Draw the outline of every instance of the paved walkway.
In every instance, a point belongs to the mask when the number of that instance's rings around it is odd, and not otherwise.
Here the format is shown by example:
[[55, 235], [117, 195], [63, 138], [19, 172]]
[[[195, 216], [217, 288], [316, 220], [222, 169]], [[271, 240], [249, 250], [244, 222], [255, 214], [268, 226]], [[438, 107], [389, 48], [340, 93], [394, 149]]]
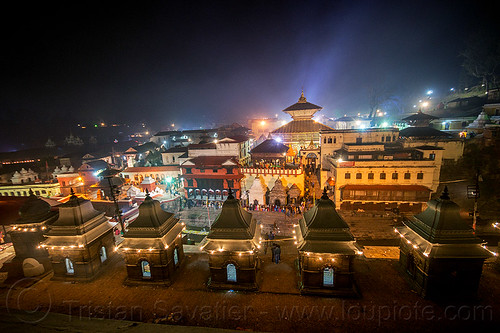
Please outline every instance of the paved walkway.
[[271, 246], [269, 247], [266, 255], [262, 254], [262, 266], [259, 272], [259, 291], [280, 294], [299, 294], [298, 285], [297, 271], [295, 267], [295, 262], [297, 258], [297, 251], [292, 240], [282, 240], [278, 239], [273, 242], [281, 246], [281, 260], [278, 264], [271, 262], [272, 256]]

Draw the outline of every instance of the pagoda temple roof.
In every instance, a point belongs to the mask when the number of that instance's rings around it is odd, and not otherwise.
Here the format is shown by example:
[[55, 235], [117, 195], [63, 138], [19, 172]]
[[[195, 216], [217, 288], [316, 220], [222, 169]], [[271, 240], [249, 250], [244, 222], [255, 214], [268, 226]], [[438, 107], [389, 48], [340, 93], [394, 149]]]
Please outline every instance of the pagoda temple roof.
[[282, 154], [288, 151], [288, 147], [285, 145], [273, 139], [267, 139], [251, 150], [251, 154], [259, 153]]
[[316, 205], [304, 214], [296, 228], [297, 233], [298, 249], [300, 251], [319, 253], [355, 254], [358, 250], [355, 244], [355, 240], [347, 224], [340, 215], [336, 211], [334, 202], [324, 192], [322, 197], [316, 203]]
[[413, 114], [409, 116], [402, 119], [404, 121], [416, 121], [433, 120], [438, 119], [440, 118], [429, 114], [424, 113], [420, 110], [415, 114]]
[[204, 247], [204, 251], [211, 251], [221, 249], [225, 251], [251, 251], [258, 246], [258, 237], [260, 237], [260, 228], [257, 228], [256, 221], [251, 214], [242, 208], [239, 201], [233, 197], [232, 192], [230, 192], [228, 197], [222, 207], [221, 211], [215, 220], [207, 237], [207, 242]]
[[406, 226], [430, 243], [448, 244], [467, 243], [481, 243], [480, 239], [475, 236], [472, 228], [460, 215], [460, 207], [450, 199], [446, 186], [444, 191], [440, 198], [430, 200], [427, 204], [426, 210], [404, 221], [405, 226]]
[[51, 207], [49, 203], [41, 199], [34, 195], [33, 191], [30, 189], [30, 194], [28, 198], [20, 208], [19, 213], [20, 217], [15, 221], [15, 224], [30, 224], [39, 223], [50, 220], [56, 216], [58, 212], [51, 211]]
[[315, 121], [311, 119], [302, 119], [298, 120], [293, 120], [271, 132], [275, 134], [300, 133], [315, 132], [319, 133], [319, 131], [324, 130], [334, 130], [330, 127]]
[[288, 107], [283, 110], [284, 112], [293, 111], [310, 110], [314, 110], [318, 111], [324, 108], [321, 108], [323, 107], [308, 102], [304, 95], [303, 91], [298, 101], [298, 102]]
[[448, 138], [452, 136], [446, 132], [440, 131], [431, 127], [408, 127], [398, 132], [400, 137], [409, 137], [424, 138], [437, 137]]
[[59, 206], [59, 215], [57, 220], [51, 225], [50, 229], [46, 235], [47, 237], [42, 246], [80, 247], [84, 247], [93, 242], [106, 233], [111, 233], [112, 226], [104, 215], [106, 213], [95, 210], [91, 202], [85, 199], [77, 197], [72, 190], [72, 195], [67, 202]]
[[203, 249], [208, 250], [218, 248], [221, 242], [227, 246], [231, 244], [232, 250], [244, 250], [253, 249], [256, 245], [256, 238], [260, 235], [260, 231], [256, 227], [256, 221], [251, 214], [242, 208], [239, 201], [233, 197], [232, 191], [230, 189], [228, 197], [224, 203], [220, 212], [213, 223], [210, 231], [207, 237], [207, 243]]
[[[134, 221], [130, 223], [125, 234], [124, 238], [161, 238], [179, 223], [179, 219], [174, 217], [174, 214], [163, 210], [159, 201], [152, 199], [147, 192], [144, 202], [139, 207], [139, 215]], [[181, 226], [178, 231], [176, 235], [182, 230]]]

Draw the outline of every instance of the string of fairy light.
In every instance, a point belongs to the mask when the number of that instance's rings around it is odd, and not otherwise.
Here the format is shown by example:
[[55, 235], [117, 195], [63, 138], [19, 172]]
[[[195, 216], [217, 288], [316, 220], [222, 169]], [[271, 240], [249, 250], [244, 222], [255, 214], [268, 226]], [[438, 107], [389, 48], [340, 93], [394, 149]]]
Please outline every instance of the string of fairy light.
[[[396, 233], [410, 245], [415, 249], [419, 249], [420, 248], [418, 245], [407, 238], [395, 228], [394, 231]], [[490, 250], [487, 248], [486, 244], [481, 244], [481, 247], [487, 251], [494, 256], [498, 256], [498, 253]], [[430, 253], [426, 251], [422, 254], [427, 257], [428, 257]], [[499, 224], [497, 223], [496, 223], [497, 225]]]
[[[53, 250], [60, 249], [58, 250], [80, 249], [84, 248], [86, 244], [77, 243], [79, 244], [62, 245], [38, 244], [37, 249], [44, 248]], [[134, 248], [121, 248], [121, 244], [113, 248], [116, 253], [120, 248], [125, 252], [129, 252], [130, 250], [135, 251], [138, 253], [145, 252], [151, 252], [154, 250], [160, 250], [162, 249], [149, 247], [150, 248], [140, 248], [142, 249]], [[33, 232], [37, 231], [37, 228], [20, 228], [14, 225], [13, 230], [24, 232]], [[181, 223], [182, 227], [183, 225], [182, 231], [187, 230], [184, 222]], [[179, 233], [176, 238], [181, 238], [183, 234]], [[164, 246], [165, 250], [169, 248], [168, 244]], [[39, 229], [44, 230], [47, 228], [43, 226]]]

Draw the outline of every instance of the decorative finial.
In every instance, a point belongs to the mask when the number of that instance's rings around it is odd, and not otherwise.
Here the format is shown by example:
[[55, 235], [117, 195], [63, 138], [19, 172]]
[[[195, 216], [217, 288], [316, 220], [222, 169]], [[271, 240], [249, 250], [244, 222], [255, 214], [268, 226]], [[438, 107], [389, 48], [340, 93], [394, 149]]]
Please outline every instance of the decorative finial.
[[440, 199], [446, 200], [450, 200], [449, 191], [448, 193], [448, 188], [449, 187], [445, 186], [444, 190], [441, 196], [440, 195]]
[[30, 187], [29, 192], [29, 196], [33, 196], [34, 194], [34, 193]]
[[301, 94], [301, 95], [298, 101], [300, 103], [306, 103], [307, 101], [304, 95], [304, 93], [303, 88]]
[[328, 200], [329, 199], [327, 194], [327, 190], [326, 187], [324, 187], [323, 192], [321, 199], [326, 200]]
[[145, 189], [146, 194], [146, 198], [150, 198], [150, 196], [148, 188]]
[[70, 189], [70, 193], [72, 197], [75, 196], [75, 193], [72, 187]]
[[229, 188], [228, 195], [227, 199], [234, 199], [233, 192], [232, 194], [232, 190], [233, 189]]

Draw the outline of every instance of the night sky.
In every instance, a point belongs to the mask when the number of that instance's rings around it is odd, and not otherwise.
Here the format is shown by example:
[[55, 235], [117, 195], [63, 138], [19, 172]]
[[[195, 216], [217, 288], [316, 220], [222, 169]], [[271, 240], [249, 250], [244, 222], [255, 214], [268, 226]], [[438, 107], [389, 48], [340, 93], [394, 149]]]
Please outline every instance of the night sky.
[[302, 86], [309, 101], [324, 107], [322, 115], [334, 117], [368, 111], [368, 91], [373, 87], [382, 87], [403, 100], [409, 100], [431, 88], [438, 94], [458, 85], [462, 59], [458, 56], [471, 32], [486, 30], [499, 31], [493, 2], [379, 1], [218, 1], [108, 2], [68, 1], [50, 5], [45, 1], [36, 5], [24, 2], [2, 7], [2, 69], [0, 99], [2, 148], [35, 138], [45, 142], [51, 131], [59, 131], [66, 135], [77, 123], [106, 122], [132, 123], [144, 120], [157, 131], [174, 122], [181, 128], [191, 128], [214, 123], [238, 121], [243, 124], [252, 116], [272, 116], [298, 100]]

